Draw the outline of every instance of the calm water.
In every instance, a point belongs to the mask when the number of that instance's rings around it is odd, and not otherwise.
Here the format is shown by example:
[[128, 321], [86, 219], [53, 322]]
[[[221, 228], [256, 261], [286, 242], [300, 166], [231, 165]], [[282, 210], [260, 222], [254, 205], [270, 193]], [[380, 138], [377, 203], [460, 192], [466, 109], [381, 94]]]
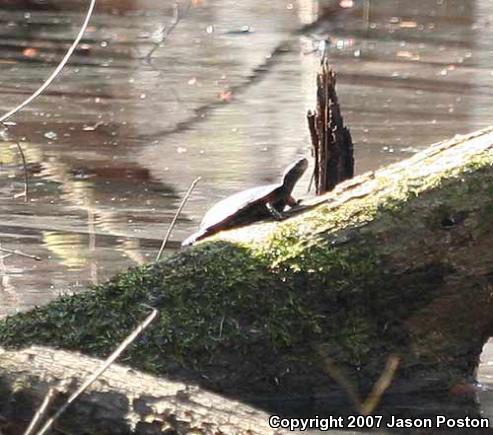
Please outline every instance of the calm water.
[[[131, 265], [141, 264], [154, 258], [171, 219], [190, 182], [199, 175], [203, 177], [174, 230], [172, 247], [196, 229], [205, 210], [219, 199], [245, 187], [275, 181], [284, 167], [296, 157], [309, 154], [309, 139], [305, 119], [306, 110], [314, 106], [314, 80], [321, 49], [325, 43], [338, 74], [338, 92], [346, 122], [352, 129], [358, 173], [402, 159], [433, 142], [490, 125], [493, 103], [493, 14], [489, 0], [342, 1], [286, 0], [273, 1], [193, 0], [192, 7], [150, 62], [145, 60], [154, 34], [172, 22], [174, 1], [129, 1], [102, 1], [83, 42], [70, 64], [52, 87], [26, 110], [11, 119], [10, 135], [22, 141], [29, 167], [31, 194], [27, 204], [14, 196], [23, 190], [22, 162], [15, 146], [6, 141], [1, 148], [0, 195], [0, 247], [20, 250], [43, 258], [40, 262], [15, 255], [0, 259], [0, 316], [47, 302], [61, 293], [80, 291]], [[29, 3], [0, 1], [0, 109], [4, 112], [16, 105], [38, 86], [60, 59], [82, 21], [83, 2], [58, 0], [36, 11]], [[491, 379], [491, 349], [487, 348], [480, 378], [486, 382]], [[493, 397], [487, 387], [482, 393], [482, 403], [492, 403]], [[300, 196], [307, 192], [308, 176], [295, 191]], [[317, 25], [309, 26], [325, 13], [329, 18]], [[493, 405], [484, 408], [493, 415]]]

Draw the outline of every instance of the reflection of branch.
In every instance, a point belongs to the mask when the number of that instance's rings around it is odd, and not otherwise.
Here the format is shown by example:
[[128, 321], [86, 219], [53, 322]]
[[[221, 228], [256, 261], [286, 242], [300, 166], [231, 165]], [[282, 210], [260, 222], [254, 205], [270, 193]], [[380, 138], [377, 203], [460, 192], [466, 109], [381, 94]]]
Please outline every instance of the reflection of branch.
[[15, 194], [14, 197], [15, 198], [22, 196], [24, 196], [25, 202], [28, 202], [29, 186], [29, 180], [27, 167], [25, 155], [19, 141], [15, 139], [10, 139], [8, 127], [7, 123], [0, 122], [0, 125], [4, 128], [0, 132], [0, 138], [7, 142], [14, 142], [20, 154], [23, 166], [24, 176], [24, 192], [21, 194]]
[[40, 257], [24, 253], [24, 252], [17, 250], [12, 250], [5, 248], [1, 248], [0, 246], [0, 251], [8, 253], [8, 254], [22, 256], [24, 257], [33, 259], [37, 261], [41, 261], [42, 260]]
[[326, 370], [333, 380], [342, 387], [359, 413], [365, 416], [372, 414], [377, 407], [383, 395], [391, 384], [394, 378], [400, 362], [399, 357], [393, 354], [389, 356], [384, 370], [374, 385], [368, 397], [364, 400], [361, 398], [356, 388], [350, 380], [339, 370], [334, 361], [327, 356], [325, 352], [319, 351], [324, 362]]
[[137, 326], [137, 327], [118, 347], [103, 363], [92, 375], [88, 377], [84, 383], [69, 397], [65, 403], [45, 424], [36, 435], [43, 435], [48, 431], [56, 420], [69, 406], [73, 402], [90, 386], [94, 383], [121, 354], [138, 336], [142, 332], [143, 332], [156, 317], [159, 312], [155, 309], [151, 307], [152, 311], [142, 323]]
[[159, 41], [154, 43], [154, 45], [147, 55], [143, 58], [149, 60], [157, 49], [160, 48], [166, 39], [172, 32], [176, 27], [181, 20], [183, 18], [187, 15], [192, 5], [192, 1], [190, 0], [187, 5], [183, 12], [180, 11], [180, 3], [178, 0], [175, 4], [174, 11], [174, 17], [172, 22], [170, 26], [164, 26], [163, 30], [159, 33]]
[[198, 177], [192, 182], [181, 203], [175, 214], [175, 215], [168, 229], [157, 256], [155, 261], [159, 261], [164, 250], [166, 246], [172, 231], [181, 212], [197, 183], [200, 181], [201, 177]]
[[90, 4], [83, 23], [74, 41], [57, 67], [44, 83], [29, 97], [16, 107], [0, 117], [0, 123], [4, 122], [13, 115], [25, 107], [42, 93], [54, 80], [62, 70], [75, 50], [81, 39], [87, 27], [93, 11], [96, 1], [97, 0], [90, 0]]
[[16, 139], [15, 143], [18, 149], [22, 159], [24, 174], [24, 190], [23, 194], [19, 194], [15, 196], [24, 196], [25, 203], [26, 202], [28, 202], [29, 186], [29, 181], [27, 168], [25, 156], [22, 148], [19, 142]]

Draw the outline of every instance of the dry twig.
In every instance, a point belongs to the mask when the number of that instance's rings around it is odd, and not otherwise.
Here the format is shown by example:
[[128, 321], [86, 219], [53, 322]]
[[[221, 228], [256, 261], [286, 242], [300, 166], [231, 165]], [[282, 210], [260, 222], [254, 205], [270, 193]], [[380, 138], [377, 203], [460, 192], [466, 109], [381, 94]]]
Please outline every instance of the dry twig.
[[334, 361], [330, 358], [322, 351], [320, 351], [320, 355], [322, 358], [325, 365], [325, 369], [330, 376], [345, 392], [353, 404], [355, 408], [359, 411], [362, 407], [362, 401], [356, 388], [350, 381], [341, 371], [337, 366]]
[[201, 177], [198, 177], [192, 182], [181, 203], [175, 214], [173, 219], [171, 223], [163, 240], [162, 244], [158, 253], [155, 261], [159, 261], [164, 250], [167, 244], [172, 231], [182, 210], [184, 206], [188, 200], [196, 185], [201, 179]]
[[25, 107], [36, 98], [43, 93], [45, 89], [49, 87], [58, 75], [63, 69], [78, 45], [87, 27], [95, 6], [96, 0], [90, 0], [90, 4], [83, 23], [74, 41], [59, 64], [52, 73], [38, 89], [19, 105], [0, 117], [0, 123], [2, 123]]
[[[72, 55], [80, 41], [87, 27], [95, 6], [96, 0], [91, 0], [83, 23], [74, 41], [67, 51], [65, 55], [52, 73], [39, 88], [20, 104], [2, 116], [0, 118], [0, 124], [4, 125], [5, 121], [28, 105], [48, 88], [63, 69]], [[24, 154], [19, 142], [16, 141], [17, 146], [21, 155], [24, 167], [25, 185], [25, 189], [24, 194], [26, 203], [28, 200], [28, 177], [26, 163]]]
[[384, 370], [377, 381], [374, 385], [370, 393], [361, 406], [360, 413], [365, 416], [372, 414], [377, 407], [384, 393], [390, 386], [394, 378], [400, 362], [400, 358], [395, 355], [390, 355], [388, 359]]
[[390, 386], [395, 377], [400, 361], [399, 357], [395, 355], [390, 355], [387, 360], [386, 366], [379, 378], [375, 383], [368, 397], [364, 401], [360, 396], [356, 388], [348, 378], [344, 375], [330, 358], [322, 352], [320, 352], [325, 364], [326, 370], [333, 380], [342, 387], [358, 412], [362, 415], [366, 416], [372, 414], [379, 404], [385, 392]]
[[152, 308], [152, 312], [118, 347], [103, 363], [98, 370], [97, 370], [90, 376], [86, 380], [68, 399], [65, 403], [45, 424], [37, 434], [38, 435], [42, 435], [46, 433], [61, 414], [91, 385], [96, 381], [121, 354], [137, 337], [141, 332], [145, 330], [156, 317], [159, 312], [154, 308]]
[[43, 417], [46, 413], [51, 403], [52, 403], [58, 392], [57, 387], [50, 388], [43, 401], [41, 405], [35, 414], [28, 427], [24, 433], [24, 435], [31, 435], [34, 431]]

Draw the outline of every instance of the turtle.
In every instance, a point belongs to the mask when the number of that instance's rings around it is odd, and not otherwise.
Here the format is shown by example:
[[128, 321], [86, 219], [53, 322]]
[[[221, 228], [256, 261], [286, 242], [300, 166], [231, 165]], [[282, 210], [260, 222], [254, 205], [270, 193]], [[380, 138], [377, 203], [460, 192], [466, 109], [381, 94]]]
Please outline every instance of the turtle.
[[198, 241], [218, 232], [252, 223], [267, 217], [273, 217], [277, 219], [282, 219], [284, 210], [287, 206], [293, 207], [298, 204], [291, 195], [293, 189], [308, 167], [308, 159], [300, 158], [289, 165], [284, 172], [281, 183], [258, 186], [237, 193], [222, 200], [214, 205], [205, 215], [197, 231], [182, 242], [183, 247], [191, 245]]

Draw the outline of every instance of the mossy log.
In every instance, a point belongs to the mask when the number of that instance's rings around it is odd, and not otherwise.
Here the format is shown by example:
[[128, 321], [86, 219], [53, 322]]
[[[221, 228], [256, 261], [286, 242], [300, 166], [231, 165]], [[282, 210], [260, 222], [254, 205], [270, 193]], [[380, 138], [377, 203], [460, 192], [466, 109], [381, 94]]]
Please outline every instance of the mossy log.
[[[127, 352], [123, 362], [135, 368], [176, 381], [195, 384], [234, 399], [286, 414], [301, 414], [314, 409], [314, 404], [331, 402], [339, 390], [333, 379], [333, 366], [363, 395], [380, 375], [390, 354], [400, 356], [400, 366], [390, 391], [449, 390], [454, 384], [472, 380], [483, 345], [493, 329], [493, 128], [439, 143], [398, 164], [346, 181], [330, 193], [312, 202], [307, 210], [283, 222], [266, 222], [222, 233], [161, 262], [123, 272], [109, 282], [84, 293], [64, 297], [44, 307], [0, 321], [0, 347], [13, 348], [35, 344], [79, 351], [92, 356], [106, 356], [149, 312], [142, 302], [160, 309], [160, 317]], [[10, 368], [0, 366], [0, 379], [7, 379]]]

